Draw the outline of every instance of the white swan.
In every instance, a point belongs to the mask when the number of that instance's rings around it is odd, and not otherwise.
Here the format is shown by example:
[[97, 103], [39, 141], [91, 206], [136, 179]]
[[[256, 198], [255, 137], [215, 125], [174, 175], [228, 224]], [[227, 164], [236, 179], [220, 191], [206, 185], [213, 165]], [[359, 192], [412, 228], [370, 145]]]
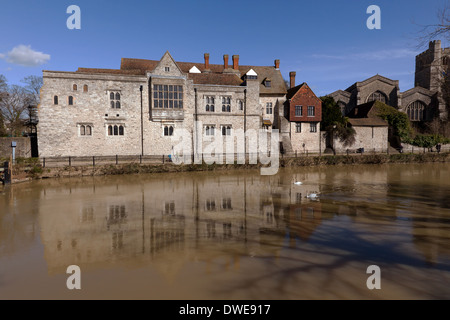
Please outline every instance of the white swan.
[[302, 185], [302, 182], [300, 181], [295, 181], [294, 184], [298, 185]]
[[319, 194], [314, 192], [313, 193], [309, 193], [306, 197], [313, 200], [317, 199], [319, 196]]

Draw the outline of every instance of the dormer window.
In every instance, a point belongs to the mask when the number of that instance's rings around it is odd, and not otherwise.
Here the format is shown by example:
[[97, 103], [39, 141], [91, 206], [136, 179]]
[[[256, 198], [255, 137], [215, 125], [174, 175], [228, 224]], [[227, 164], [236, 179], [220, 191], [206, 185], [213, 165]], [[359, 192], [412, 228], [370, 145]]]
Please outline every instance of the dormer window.
[[252, 69], [250, 69], [246, 74], [246, 79], [250, 80], [254, 80], [257, 79], [257, 73]]
[[267, 77], [264, 81], [264, 83], [265, 87], [270, 88], [271, 86], [271, 80], [268, 78]]

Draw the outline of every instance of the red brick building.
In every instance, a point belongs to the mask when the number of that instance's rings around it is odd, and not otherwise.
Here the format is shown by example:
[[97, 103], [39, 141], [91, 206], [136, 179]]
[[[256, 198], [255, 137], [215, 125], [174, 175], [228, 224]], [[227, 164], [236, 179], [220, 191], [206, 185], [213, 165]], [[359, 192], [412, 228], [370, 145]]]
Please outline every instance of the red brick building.
[[[320, 148], [320, 123], [322, 119], [322, 102], [305, 82], [299, 85], [295, 86], [295, 72], [290, 72], [290, 89], [287, 90], [286, 101], [284, 107], [284, 116], [287, 121], [287, 130], [283, 130], [285, 134], [288, 134], [291, 146], [285, 149], [294, 152], [319, 152]], [[287, 143], [287, 139], [283, 141], [283, 148]]]

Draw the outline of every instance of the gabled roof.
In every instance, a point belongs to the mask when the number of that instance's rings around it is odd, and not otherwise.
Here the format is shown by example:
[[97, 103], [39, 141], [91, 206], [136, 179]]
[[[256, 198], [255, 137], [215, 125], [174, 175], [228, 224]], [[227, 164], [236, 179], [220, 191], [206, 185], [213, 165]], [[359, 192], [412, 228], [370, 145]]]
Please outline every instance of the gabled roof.
[[379, 111], [378, 108], [379, 106], [386, 105], [378, 101], [374, 101], [359, 105], [351, 110], [348, 114], [349, 122], [354, 126], [388, 126], [387, 122], [378, 116]]
[[398, 87], [399, 85], [399, 81], [397, 80], [393, 80], [383, 76], [377, 74], [365, 80], [358, 82], [356, 82], [345, 90], [346, 91], [350, 92], [354, 90], [356, 87], [360, 87], [368, 84], [374, 81], [379, 81]]
[[402, 97], [406, 97], [415, 93], [418, 93], [431, 97], [437, 93], [435, 91], [431, 91], [425, 88], [418, 86], [415, 87], [410, 89], [406, 91], [402, 92]]
[[309, 90], [315, 97], [318, 100], [320, 100], [315, 94], [312, 90], [307, 84], [308, 83], [304, 82], [303, 83], [292, 88], [288, 89], [286, 96], [286, 100], [292, 99], [301, 89]]

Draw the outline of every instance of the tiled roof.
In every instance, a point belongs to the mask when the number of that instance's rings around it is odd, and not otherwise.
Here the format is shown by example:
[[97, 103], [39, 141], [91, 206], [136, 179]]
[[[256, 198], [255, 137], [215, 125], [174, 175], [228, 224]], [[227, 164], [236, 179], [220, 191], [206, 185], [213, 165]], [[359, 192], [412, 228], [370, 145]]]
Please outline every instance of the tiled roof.
[[194, 84], [201, 84], [224, 85], [228, 85], [237, 86], [241, 85], [243, 81], [235, 74], [226, 74], [204, 73], [189, 73], [188, 76], [189, 79], [193, 80]]
[[380, 118], [349, 118], [348, 120], [351, 125], [354, 126], [388, 126], [388, 123], [384, 120]]
[[377, 106], [382, 103], [378, 101], [373, 101], [363, 104], [359, 105], [354, 108], [350, 111], [348, 115], [349, 121], [352, 125], [357, 126], [388, 126], [388, 124], [385, 120], [381, 119], [378, 115], [378, 111]]
[[301, 87], [304, 87], [302, 86], [306, 84], [304, 83], [301, 84], [287, 90], [286, 99], [288, 100], [292, 98], [298, 91]]
[[[232, 60], [225, 71], [223, 64], [209, 64], [209, 69], [206, 71], [204, 62], [200, 63], [186, 62], [176, 62], [182, 72], [188, 74], [188, 78], [193, 80], [195, 84], [231, 85], [237, 86], [242, 85], [245, 74], [252, 68], [258, 75], [258, 79], [260, 82], [260, 94], [271, 94], [284, 95], [286, 92], [286, 86], [280, 71], [273, 66], [251, 66], [239, 65], [238, 70], [232, 70]], [[153, 71], [159, 62], [159, 60], [133, 59], [129, 58], [122, 58], [120, 69], [107, 69], [85, 68], [79, 68], [76, 72], [85, 73], [129, 74], [134, 75], [144, 75], [148, 72]], [[199, 74], [189, 73], [189, 70], [195, 65], [202, 73]], [[267, 78], [271, 79], [271, 87], [266, 87], [263, 80]]]

